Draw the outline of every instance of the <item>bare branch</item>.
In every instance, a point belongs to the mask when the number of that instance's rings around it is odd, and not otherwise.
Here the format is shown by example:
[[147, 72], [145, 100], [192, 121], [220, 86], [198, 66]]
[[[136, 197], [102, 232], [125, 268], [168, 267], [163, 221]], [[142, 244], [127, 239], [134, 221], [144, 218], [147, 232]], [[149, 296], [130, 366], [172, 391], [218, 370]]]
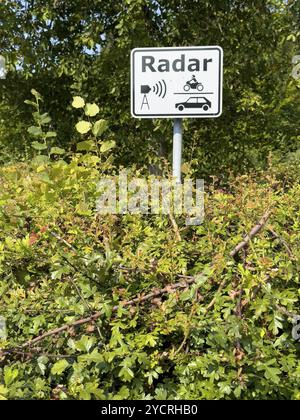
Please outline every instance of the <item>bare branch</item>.
[[238, 244], [230, 253], [230, 256], [234, 258], [239, 252], [241, 250], [245, 248], [248, 244], [260, 231], [264, 226], [268, 220], [272, 212], [268, 209], [258, 223], [258, 224], [253, 227], [249, 234], [245, 236], [243, 241]]

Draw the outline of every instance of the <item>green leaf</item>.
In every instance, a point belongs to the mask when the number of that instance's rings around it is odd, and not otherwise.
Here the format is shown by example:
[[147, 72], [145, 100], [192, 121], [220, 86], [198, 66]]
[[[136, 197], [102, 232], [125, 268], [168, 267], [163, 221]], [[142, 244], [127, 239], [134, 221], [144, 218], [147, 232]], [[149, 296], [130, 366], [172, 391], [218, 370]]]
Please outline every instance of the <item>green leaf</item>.
[[14, 369], [11, 367], [6, 366], [4, 369], [4, 382], [7, 387], [9, 387], [14, 381], [18, 376], [19, 372], [18, 369]]
[[69, 364], [67, 360], [63, 359], [61, 360], [60, 360], [53, 365], [51, 369], [51, 374], [54, 375], [61, 375], [69, 366]]
[[280, 376], [281, 372], [279, 369], [271, 367], [266, 366], [265, 369], [265, 378], [271, 381], [276, 384], [278, 384], [280, 383], [280, 379], [279, 374]]
[[85, 102], [83, 98], [79, 96], [74, 96], [76, 97], [73, 97], [72, 107], [79, 109], [79, 108], [83, 108], [85, 106]]
[[42, 97], [39, 92], [34, 89], [31, 89], [31, 94], [35, 96], [36, 100], [42, 100]]
[[225, 382], [219, 382], [218, 385], [222, 394], [229, 395], [230, 395], [232, 391], [230, 386], [227, 382], [223, 381]]
[[100, 110], [98, 106], [94, 103], [93, 104], [87, 103], [85, 107], [85, 114], [88, 116], [93, 117], [97, 115], [98, 114]]
[[77, 145], [77, 151], [92, 151], [96, 149], [96, 148], [95, 144], [93, 140], [86, 140], [88, 141], [79, 142]]
[[52, 154], [61, 155], [65, 153], [65, 150], [61, 148], [57, 147], [53, 147], [52, 149], [51, 147], [50, 154]]
[[46, 134], [46, 138], [52, 138], [57, 137], [57, 133], [53, 131], [48, 131]]
[[63, 274], [68, 274], [70, 271], [69, 267], [62, 267], [58, 269], [57, 270], [52, 272], [51, 274], [51, 278], [54, 280], [58, 279], [60, 280], [62, 278]]
[[29, 100], [25, 100], [24, 103], [28, 105], [30, 105], [36, 108], [37, 109], [38, 109], [38, 105], [34, 102]]
[[40, 122], [40, 124], [45, 125], [50, 123], [52, 119], [51, 118], [48, 114], [49, 113], [45, 113], [45, 114], [39, 116], [39, 118], [38, 118]]
[[116, 144], [114, 140], [109, 140], [104, 142], [103, 142], [100, 149], [101, 152], [104, 153], [110, 150], [116, 146]]
[[180, 300], [184, 302], [185, 301], [191, 300], [193, 297], [193, 293], [191, 293], [191, 289], [188, 289], [184, 291], [180, 294]]
[[95, 136], [100, 136], [107, 130], [108, 126], [108, 122], [106, 120], [102, 119], [99, 120], [94, 123], [94, 125], [92, 131]]
[[134, 373], [131, 369], [127, 367], [122, 367], [120, 371], [118, 376], [124, 381], [126, 382], [130, 382], [134, 377]]
[[31, 145], [34, 149], [40, 151], [45, 150], [47, 149], [47, 145], [46, 145], [42, 143], [37, 142], [33, 142]]
[[83, 351], [87, 353], [88, 353], [91, 348], [95, 343], [96, 341], [95, 337], [92, 337], [84, 336], [78, 341], [77, 341], [75, 345], [77, 350]]
[[48, 164], [50, 161], [49, 157], [45, 155], [39, 155], [35, 157], [32, 161], [33, 164], [39, 166]]
[[6, 393], [7, 395], [9, 391], [7, 388], [0, 384], [0, 401], [3, 400], [8, 400], [5, 397]]
[[88, 133], [90, 130], [92, 126], [92, 124], [90, 122], [86, 121], [81, 121], [76, 124], [76, 129], [79, 133], [84, 134]]
[[30, 126], [27, 130], [29, 134], [33, 135], [34, 136], [41, 136], [43, 133], [40, 127], [36, 126]]
[[151, 347], [155, 347], [157, 343], [156, 337], [153, 336], [149, 334], [147, 335], [146, 335], [144, 343], [145, 345], [149, 345]]
[[88, 362], [88, 363], [92, 362], [96, 363], [100, 363], [104, 361], [103, 355], [99, 353], [100, 352], [96, 349], [94, 349], [90, 354], [82, 355], [78, 357], [78, 361], [81, 362]]
[[203, 286], [206, 282], [207, 284], [207, 278], [203, 273], [201, 274], [199, 274], [195, 276], [195, 282], [197, 287]]
[[130, 391], [129, 390], [126, 386], [122, 386], [118, 392], [115, 396], [116, 397], [119, 399], [123, 400], [128, 399], [130, 395]]
[[37, 360], [38, 366], [40, 370], [42, 375], [45, 375], [46, 370], [46, 366], [48, 362], [48, 358], [44, 356], [40, 356]]

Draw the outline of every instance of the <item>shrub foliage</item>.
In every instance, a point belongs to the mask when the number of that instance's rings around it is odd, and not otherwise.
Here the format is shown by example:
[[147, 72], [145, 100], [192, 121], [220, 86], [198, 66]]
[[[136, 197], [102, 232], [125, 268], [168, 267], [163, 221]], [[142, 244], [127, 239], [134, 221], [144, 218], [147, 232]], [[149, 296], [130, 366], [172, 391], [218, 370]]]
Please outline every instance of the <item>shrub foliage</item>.
[[[206, 214], [204, 223], [199, 226], [185, 226], [185, 220], [177, 217], [178, 233], [167, 216], [139, 215], [117, 215], [101, 216], [95, 212], [96, 186], [99, 178], [115, 172], [111, 150], [104, 153], [76, 153], [67, 162], [61, 159], [2, 167], [0, 171], [0, 301], [1, 315], [6, 319], [7, 337], [2, 332], [0, 362], [0, 399], [7, 399], [108, 399], [172, 398], [195, 399], [300, 399], [299, 343], [292, 338], [293, 318], [299, 311], [299, 184], [292, 178], [275, 178], [272, 168], [268, 175], [244, 176], [232, 181], [226, 189], [220, 189], [215, 182], [206, 191]], [[272, 214], [262, 230], [233, 258], [230, 253], [268, 209]], [[31, 339], [68, 324], [66, 329], [31, 343]], [[77, 320], [87, 320], [74, 326]]]

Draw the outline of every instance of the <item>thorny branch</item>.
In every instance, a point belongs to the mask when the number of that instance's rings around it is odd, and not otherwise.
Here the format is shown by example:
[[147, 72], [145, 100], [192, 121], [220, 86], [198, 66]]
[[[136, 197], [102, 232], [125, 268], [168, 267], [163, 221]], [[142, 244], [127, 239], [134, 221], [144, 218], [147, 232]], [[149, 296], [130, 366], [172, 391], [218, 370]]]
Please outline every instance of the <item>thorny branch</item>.
[[[28, 356], [35, 353], [36, 349], [30, 349], [30, 352], [25, 352], [23, 349], [29, 348], [49, 337], [57, 335], [63, 332], [66, 332], [77, 327], [88, 323], [92, 323], [103, 315], [102, 311], [98, 311], [89, 316], [46, 332], [27, 342], [14, 349], [8, 349], [0, 352], [1, 357], [11, 354], [17, 354], [30, 357]], [[145, 295], [140, 295], [130, 300], [120, 302], [122, 307], [129, 307], [133, 305], [142, 303], [165, 294], [172, 293], [179, 289], [185, 288], [190, 285], [196, 282], [202, 274], [195, 276], [187, 276], [179, 274], [176, 276], [182, 279], [182, 281], [173, 284], [169, 284], [163, 288], [159, 289], [159, 288], [154, 289], [149, 293]], [[257, 235], [267, 222], [271, 214], [271, 210], [267, 210], [257, 225], [255, 225], [248, 235], [231, 251], [229, 255], [234, 258], [240, 250], [244, 249], [251, 240]], [[294, 317], [294, 315], [278, 305], [277, 304], [276, 309], [283, 314], [290, 317]], [[119, 266], [118, 269], [130, 272], [133, 271], [139, 271], [139, 269], [129, 268], [130, 267]], [[74, 248], [63, 239], [57, 235], [52, 235], [69, 247]], [[225, 287], [226, 281], [224, 280], [220, 283], [217, 294]], [[206, 312], [214, 306], [216, 297], [209, 304], [206, 309]], [[119, 308], [120, 305], [115, 305], [112, 309], [112, 313], [116, 312]], [[49, 355], [52, 357], [56, 357], [55, 355]], [[57, 355], [58, 358], [63, 355]]]

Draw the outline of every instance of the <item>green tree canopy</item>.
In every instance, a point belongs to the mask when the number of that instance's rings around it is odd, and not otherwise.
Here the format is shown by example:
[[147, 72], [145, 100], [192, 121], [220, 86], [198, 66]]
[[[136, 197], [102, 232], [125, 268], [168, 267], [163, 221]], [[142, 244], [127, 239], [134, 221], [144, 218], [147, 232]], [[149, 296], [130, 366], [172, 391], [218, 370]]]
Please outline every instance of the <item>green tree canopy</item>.
[[[129, 94], [130, 50], [135, 47], [153, 46], [204, 45], [221, 45], [224, 50], [224, 110], [222, 118], [212, 121], [186, 121], [186, 160], [200, 162], [202, 173], [220, 173], [230, 167], [241, 172], [252, 166], [263, 165], [270, 150], [286, 153], [297, 149], [299, 98], [296, 83], [290, 76], [292, 68], [291, 60], [299, 45], [299, 1], [265, 0], [238, 1], [234, 0], [199, 1], [169, 0], [84, 1], [5, 0], [1, 6], [0, 51], [7, 58], [10, 71], [5, 82], [1, 82], [2, 104], [0, 114], [8, 129], [1, 138], [19, 147], [20, 140], [15, 138], [13, 130], [30, 117], [23, 101], [29, 97], [31, 88], [35, 88], [42, 93], [45, 100], [45, 107], [50, 114], [62, 145], [70, 145], [77, 113], [71, 112], [70, 106], [72, 95], [79, 94], [98, 103], [103, 117], [109, 118], [119, 146], [119, 159], [120, 163], [145, 162], [151, 163], [160, 149], [167, 155], [170, 151], [171, 127], [169, 121], [134, 121], [130, 114]], [[59, 121], [59, 117], [67, 111], [68, 117]], [[27, 140], [24, 136], [23, 147]]]

